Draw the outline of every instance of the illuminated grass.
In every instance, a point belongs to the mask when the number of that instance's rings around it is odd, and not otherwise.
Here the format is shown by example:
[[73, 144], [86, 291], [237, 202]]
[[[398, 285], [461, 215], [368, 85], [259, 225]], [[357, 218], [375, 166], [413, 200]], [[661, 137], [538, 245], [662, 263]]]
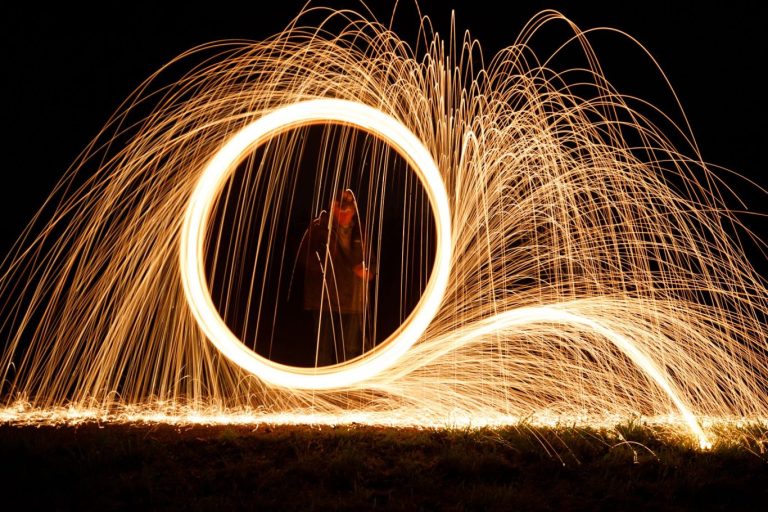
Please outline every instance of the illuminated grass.
[[[462, 510], [559, 509], [749, 510], [764, 502], [768, 481], [768, 425], [764, 423], [721, 427], [732, 443], [715, 445], [711, 451], [701, 452], [689, 437], [665, 427], [633, 420], [607, 429], [569, 426], [537, 427], [522, 423], [501, 428], [393, 428], [352, 425], [330, 426], [230, 425], [226, 426], [84, 423], [77, 426], [0, 426], [0, 456], [15, 463], [2, 465], [1, 475], [7, 497], [19, 496], [32, 506], [85, 507], [226, 509], [247, 508], [291, 510], [322, 509], [375, 510], [454, 509]], [[45, 486], [46, 493], [33, 491]]]

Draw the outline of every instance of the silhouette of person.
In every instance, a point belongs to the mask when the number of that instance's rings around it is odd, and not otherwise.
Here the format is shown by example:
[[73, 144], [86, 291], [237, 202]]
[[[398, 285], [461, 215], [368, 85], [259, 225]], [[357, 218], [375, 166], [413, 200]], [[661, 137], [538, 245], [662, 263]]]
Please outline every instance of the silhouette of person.
[[355, 197], [350, 189], [339, 191], [332, 203], [330, 214], [324, 211], [312, 221], [303, 238], [300, 254], [304, 264], [305, 275], [304, 288], [304, 308], [313, 312], [315, 321], [316, 347], [316, 366], [325, 366], [343, 362], [363, 354], [363, 314], [365, 309], [368, 284], [373, 275], [366, 266], [362, 228], [358, 219], [358, 210]]

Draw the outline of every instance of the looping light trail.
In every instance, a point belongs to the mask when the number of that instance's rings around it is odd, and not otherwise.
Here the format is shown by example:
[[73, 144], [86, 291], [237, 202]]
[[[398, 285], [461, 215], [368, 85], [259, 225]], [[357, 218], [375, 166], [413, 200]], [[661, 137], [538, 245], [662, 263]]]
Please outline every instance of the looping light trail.
[[[421, 337], [441, 305], [449, 277], [451, 258], [451, 225], [448, 199], [441, 175], [428, 150], [406, 127], [390, 116], [361, 103], [334, 99], [319, 99], [292, 104], [275, 110], [246, 126], [229, 140], [213, 157], [203, 172], [189, 201], [182, 230], [180, 249], [180, 271], [188, 303], [197, 321], [212, 343], [234, 363], [269, 383], [293, 388], [312, 389], [342, 388], [372, 377], [391, 366]], [[373, 350], [356, 359], [329, 367], [299, 368], [276, 363], [246, 347], [228, 327], [217, 311], [208, 289], [204, 263], [204, 242], [213, 205], [228, 178], [248, 152], [279, 134], [308, 125], [328, 122], [346, 124], [381, 138], [403, 156], [417, 175], [426, 190], [436, 221], [437, 251], [432, 275], [419, 303], [397, 331]]]
[[552, 307], [537, 307], [535, 308], [522, 308], [498, 314], [466, 331], [463, 335], [469, 338], [481, 338], [521, 326], [539, 323], [549, 323], [557, 325], [573, 325], [583, 327], [608, 339], [634, 363], [661, 389], [667, 394], [677, 408], [690, 431], [697, 439], [701, 448], [706, 449], [711, 448], [711, 443], [699, 424], [695, 416], [684, 402], [664, 371], [634, 344], [631, 340], [603, 325], [599, 321]]

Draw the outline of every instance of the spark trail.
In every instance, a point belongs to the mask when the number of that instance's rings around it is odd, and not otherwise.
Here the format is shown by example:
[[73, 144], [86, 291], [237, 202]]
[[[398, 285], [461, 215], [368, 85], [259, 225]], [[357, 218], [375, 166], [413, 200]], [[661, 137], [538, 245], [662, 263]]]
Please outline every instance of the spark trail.
[[[55, 411], [130, 411], [234, 418], [248, 413], [343, 418], [395, 418], [403, 423], [432, 424], [464, 418], [476, 425], [532, 415], [589, 418], [641, 415], [678, 417], [704, 446], [709, 442], [696, 417], [761, 418], [768, 416], [766, 330], [767, 288], [744, 254], [737, 233], [746, 231], [724, 202], [720, 178], [700, 157], [690, 132], [665, 119], [687, 147], [679, 147], [652, 120], [664, 115], [639, 99], [623, 96], [605, 79], [586, 33], [555, 12], [545, 11], [530, 21], [513, 44], [484, 64], [472, 39], [441, 41], [424, 21], [421, 43], [413, 49], [385, 27], [353, 12], [330, 12], [321, 24], [302, 25], [312, 11], [300, 15], [286, 30], [263, 42], [219, 42], [194, 49], [168, 65], [197, 64], [172, 85], [158, 86], [163, 69], [140, 86], [82, 155], [52, 195], [49, 221], [32, 223], [3, 264], [0, 279], [5, 347], [0, 358], [6, 416], [17, 417]], [[224, 358], [202, 329], [184, 291], [183, 224], [192, 197], [213, 156], [243, 129], [289, 106], [329, 99], [367, 107], [396, 122], [423, 145], [442, 179], [450, 228], [433, 258], [447, 260], [450, 271], [442, 299], [406, 346], [374, 370], [323, 386], [280, 384], [230, 355]], [[403, 211], [400, 289], [427, 292], [433, 267], [430, 223], [439, 220], [413, 157], [397, 170], [392, 163], [404, 154], [391, 139], [333, 115], [323, 124], [317, 172], [310, 182], [298, 183], [298, 162], [310, 137], [309, 127], [297, 125], [238, 153], [244, 188], [224, 180], [214, 199], [231, 222], [200, 226], [199, 255], [214, 262], [200, 271], [222, 319], [238, 315], [258, 324], [281, 314], [264, 275], [290, 279], [287, 228], [275, 220], [291, 210], [297, 189], [312, 186], [312, 215], [320, 211], [337, 188], [353, 183], [367, 198], [364, 218], [379, 219], [395, 186], [411, 201], [395, 206]], [[555, 23], [568, 25], [574, 34], [562, 47], [580, 49], [583, 67], [556, 71], [553, 58], [537, 56], [529, 44], [536, 33]], [[253, 326], [234, 333], [247, 357], [298, 375], [326, 375], [354, 369], [398, 344], [403, 327], [362, 358], [329, 368], [287, 368], [253, 352]], [[370, 221], [365, 227], [368, 253], [382, 256], [382, 222]], [[350, 169], [351, 154], [365, 154], [365, 175]], [[247, 264], [246, 244], [255, 243], [261, 267]], [[369, 310], [375, 320], [379, 306], [377, 280]], [[424, 301], [401, 319], [417, 317]]]

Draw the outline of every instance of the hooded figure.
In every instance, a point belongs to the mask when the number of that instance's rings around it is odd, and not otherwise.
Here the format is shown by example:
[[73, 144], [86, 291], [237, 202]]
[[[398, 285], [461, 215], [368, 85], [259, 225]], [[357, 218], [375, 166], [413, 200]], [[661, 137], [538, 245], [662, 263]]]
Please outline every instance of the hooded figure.
[[314, 313], [317, 339], [316, 366], [325, 366], [343, 362], [361, 355], [363, 350], [362, 328], [368, 285], [371, 275], [365, 266], [364, 247], [355, 196], [350, 189], [340, 192], [332, 204], [330, 214], [324, 211], [311, 223], [304, 236], [300, 252], [305, 271], [304, 294], [304, 307]]

